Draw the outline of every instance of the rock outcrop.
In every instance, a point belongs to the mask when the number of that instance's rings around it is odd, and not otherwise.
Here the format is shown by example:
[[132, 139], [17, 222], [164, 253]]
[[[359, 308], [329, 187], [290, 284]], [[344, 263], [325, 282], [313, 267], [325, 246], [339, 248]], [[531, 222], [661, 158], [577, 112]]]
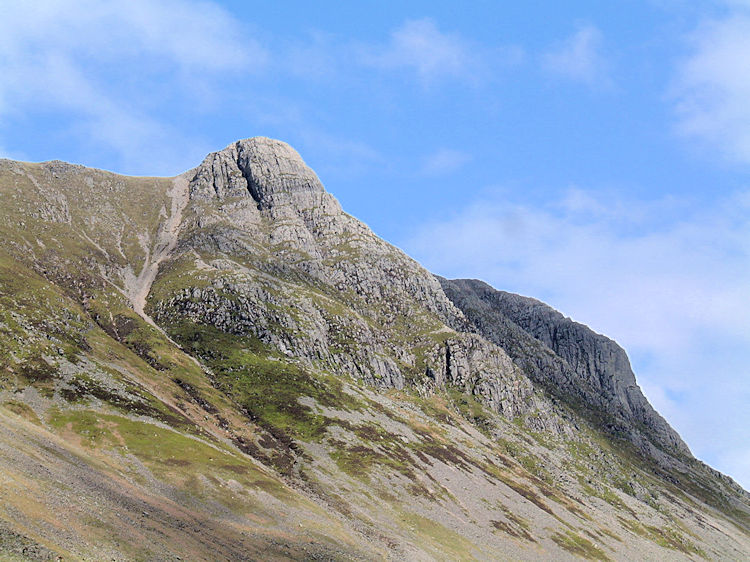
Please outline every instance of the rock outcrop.
[[610, 430], [626, 436], [660, 460], [664, 456], [653, 450], [653, 444], [666, 451], [690, 457], [690, 451], [680, 437], [652, 407], [638, 386], [625, 351], [613, 341], [570, 319], [538, 300], [497, 290], [479, 280], [448, 280], [440, 278], [441, 284], [449, 297], [463, 312], [479, 333], [506, 350], [533, 380], [541, 384], [551, 393], [571, 398], [580, 404], [596, 409], [610, 418]]
[[[487, 341], [454, 331], [467, 324], [461, 312], [449, 301], [436, 279], [416, 262], [378, 237], [364, 224], [343, 212], [335, 198], [326, 192], [315, 174], [287, 143], [265, 138], [241, 140], [207, 157], [196, 170], [189, 189], [194, 208], [183, 229], [182, 248], [200, 252], [205, 277], [213, 270], [211, 286], [200, 288], [186, 287], [164, 299], [152, 299], [153, 314], [162, 323], [174, 322], [179, 317], [209, 324], [229, 333], [251, 334], [289, 356], [304, 359], [311, 365], [318, 362], [379, 387], [399, 389], [415, 382], [427, 389], [448, 384], [467, 389], [494, 410], [512, 416], [531, 408], [532, 385], [500, 348]], [[428, 370], [437, 376], [420, 383]], [[455, 356], [453, 364], [446, 364], [445, 356]]]

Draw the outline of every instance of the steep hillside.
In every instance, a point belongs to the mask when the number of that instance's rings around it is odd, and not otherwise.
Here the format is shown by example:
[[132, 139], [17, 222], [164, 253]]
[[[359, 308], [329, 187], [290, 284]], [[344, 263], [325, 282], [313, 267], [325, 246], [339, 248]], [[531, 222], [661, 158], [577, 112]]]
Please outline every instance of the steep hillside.
[[439, 279], [447, 294], [473, 324], [481, 335], [506, 350], [530, 377], [553, 394], [581, 404], [607, 420], [607, 429], [615, 435], [625, 437], [641, 447], [644, 453], [669, 465], [669, 455], [679, 458], [692, 458], [689, 450], [679, 436], [646, 400], [637, 384], [625, 351], [614, 342], [567, 318], [548, 306], [536, 300], [497, 290], [480, 281]]
[[0, 160], [0, 530], [0, 558], [143, 559], [153, 560], [326, 559], [745, 559], [750, 553], [750, 497], [735, 483], [694, 459], [678, 435], [643, 398], [622, 348], [536, 301], [497, 291], [480, 282], [440, 280], [346, 213], [292, 148], [277, 140], [255, 138], [236, 142], [177, 178], [132, 178], [59, 162], [32, 164]]

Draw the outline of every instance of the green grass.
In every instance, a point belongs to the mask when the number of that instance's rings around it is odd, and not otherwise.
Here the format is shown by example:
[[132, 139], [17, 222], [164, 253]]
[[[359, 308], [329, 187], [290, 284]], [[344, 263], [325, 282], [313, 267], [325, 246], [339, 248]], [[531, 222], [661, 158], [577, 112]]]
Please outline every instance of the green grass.
[[1, 404], [6, 409], [37, 425], [41, 425], [41, 422], [32, 408], [23, 402], [16, 400], [9, 400]]
[[644, 538], [662, 547], [678, 551], [688, 555], [693, 554], [706, 558], [705, 552], [689, 540], [679, 530], [668, 527], [658, 527], [651, 525], [645, 524], [635, 520], [628, 519], [618, 516], [618, 519], [624, 527], [635, 534]]
[[456, 560], [467, 560], [476, 559], [477, 553], [475, 546], [461, 535], [430, 519], [409, 511], [403, 511], [401, 519], [403, 525], [418, 536], [421, 542], [427, 540], [433, 547], [438, 549], [439, 559]]
[[[237, 481], [249, 490], [261, 490], [288, 504], [299, 505], [300, 499], [275, 478], [258, 469], [253, 462], [220, 443], [210, 443], [168, 428], [145, 422], [91, 410], [57, 411], [51, 413], [49, 424], [59, 432], [70, 430], [82, 438], [84, 444], [93, 449], [108, 449], [123, 455], [134, 455], [150, 469], [154, 475], [165, 481], [171, 482], [196, 495], [207, 494], [208, 498], [220, 501], [237, 512], [262, 512], [263, 506], [245, 494], [238, 496], [226, 488], [223, 483], [229, 480]], [[197, 477], [201, 474], [215, 485], [213, 490], [206, 490]]]
[[549, 471], [545, 469], [543, 464], [538, 457], [531, 455], [523, 455], [518, 458], [519, 462], [524, 469], [541, 480], [548, 484], [552, 484], [554, 480]]
[[413, 480], [414, 474], [407, 461], [379, 451], [371, 446], [360, 445], [346, 446], [342, 444], [336, 444], [337, 448], [331, 453], [331, 457], [336, 463], [339, 469], [350, 476], [366, 482], [371, 481], [369, 476], [375, 466], [386, 468], [405, 475]]
[[563, 533], [556, 533], [551, 536], [552, 540], [559, 546], [574, 555], [589, 560], [597, 560], [606, 561], [611, 559], [599, 548], [589, 540], [571, 531], [568, 530]]
[[0, 249], [0, 370], [19, 363], [27, 378], [27, 382], [32, 383], [38, 379], [49, 379], [46, 363], [42, 356], [57, 356], [60, 349], [66, 357], [75, 360], [79, 350], [89, 348], [85, 335], [88, 325], [83, 311], [59, 289], [33, 271], [23, 266]]
[[[149, 417], [156, 419], [176, 428], [193, 429], [191, 422], [180, 414], [170, 409], [158, 399], [126, 380], [122, 380], [121, 375], [110, 370], [108, 374], [118, 381], [118, 387], [105, 384], [86, 373], [80, 373], [69, 379], [67, 387], [60, 390], [60, 395], [68, 401], [74, 403], [88, 402], [89, 398], [95, 398], [124, 413]], [[126, 391], [117, 390], [120, 386], [124, 386]]]
[[197, 268], [195, 264], [195, 255], [187, 253], [173, 260], [167, 262], [161, 266], [158, 278], [153, 285], [149, 297], [149, 302], [157, 303], [168, 300], [183, 290], [196, 288], [203, 289], [210, 286], [215, 279], [222, 278], [226, 281], [232, 280], [227, 277], [227, 272], [211, 270], [202, 270]]
[[224, 333], [213, 327], [185, 322], [168, 327], [170, 334], [190, 353], [202, 359], [213, 370], [219, 388], [243, 407], [251, 419], [268, 428], [279, 430], [291, 437], [318, 440], [324, 436], [326, 428], [337, 420], [321, 414], [298, 400], [304, 397], [311, 397], [320, 405], [331, 408], [350, 411], [364, 409], [368, 404], [344, 391], [344, 383], [335, 377], [311, 372], [271, 350], [255, 338], [238, 336]]
[[[261, 444], [267, 447], [293, 448], [293, 440], [321, 442], [329, 436], [328, 428], [335, 425], [353, 433], [358, 442], [349, 443], [327, 440], [333, 447], [331, 454], [339, 469], [353, 477], [369, 480], [369, 475], [375, 467], [399, 473], [414, 480], [414, 470], [420, 461], [429, 464], [435, 459], [470, 471], [472, 462], [459, 448], [438, 439], [431, 433], [419, 430], [419, 440], [407, 443], [372, 423], [355, 424], [322, 412], [299, 400], [308, 396], [321, 406], [335, 410], [360, 411], [370, 408], [372, 404], [345, 391], [344, 384], [338, 377], [310, 371], [271, 350], [255, 338], [227, 334], [212, 327], [184, 321], [169, 326], [169, 334], [189, 352], [200, 358], [212, 369], [218, 387], [244, 409], [247, 416], [270, 433], [277, 443], [269, 439]], [[475, 402], [470, 402], [475, 416], [485, 411]]]
[[498, 506], [502, 511], [508, 522], [495, 520], [489, 521], [495, 529], [513, 537], [525, 540], [529, 542], [538, 542], [531, 533], [531, 527], [528, 521], [516, 514], [510, 509], [504, 505], [498, 503]]
[[481, 431], [487, 433], [489, 428], [492, 424], [493, 414], [473, 396], [468, 394], [464, 391], [455, 387], [447, 387], [446, 392], [451, 402], [462, 416], [474, 425]]
[[102, 445], [112, 446], [117, 442], [110, 428], [101, 423], [108, 418], [93, 411], [62, 411], [58, 409], [52, 409], [48, 421], [53, 428], [60, 430], [64, 428], [69, 427], [73, 433], [77, 434], [83, 439], [84, 443], [90, 447], [96, 447]]

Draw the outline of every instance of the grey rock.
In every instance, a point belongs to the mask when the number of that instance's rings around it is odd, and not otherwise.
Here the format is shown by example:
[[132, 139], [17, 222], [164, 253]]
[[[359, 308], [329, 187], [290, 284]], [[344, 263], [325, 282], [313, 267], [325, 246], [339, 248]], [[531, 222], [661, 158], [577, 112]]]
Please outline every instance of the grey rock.
[[224, 199], [234, 197], [252, 197], [257, 203], [259, 208], [269, 208], [274, 204], [287, 202], [297, 195], [304, 194], [323, 193], [324, 189], [316, 174], [307, 166], [297, 152], [286, 143], [263, 137], [257, 137], [249, 139], [240, 140], [221, 151], [209, 155], [198, 169], [191, 185], [191, 198], [213, 198]]
[[448, 280], [440, 278], [441, 284], [447, 294], [473, 324], [477, 332], [506, 350], [525, 372], [552, 393], [572, 398], [585, 406], [599, 410], [611, 418], [611, 431], [627, 434], [632, 441], [654, 456], [661, 457], [657, 451], [653, 451], [650, 442], [667, 451], [692, 458], [689, 449], [676, 432], [652, 407], [639, 388], [625, 351], [613, 341], [570, 319], [538, 300], [496, 290], [483, 282], [475, 280]]

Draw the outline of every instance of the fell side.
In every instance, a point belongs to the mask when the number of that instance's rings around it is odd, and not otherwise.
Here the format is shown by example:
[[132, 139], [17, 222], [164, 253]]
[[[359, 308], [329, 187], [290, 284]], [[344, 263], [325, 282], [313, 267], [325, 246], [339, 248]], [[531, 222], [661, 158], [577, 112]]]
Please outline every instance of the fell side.
[[[135, 559], [162, 557], [190, 559], [301, 558], [422, 560], [743, 559], [750, 553], [750, 502], [746, 491], [693, 458], [665, 421], [650, 415], [619, 366], [624, 353], [538, 305], [510, 295], [499, 298], [490, 287], [438, 279], [345, 212], [293, 148], [278, 140], [257, 138], [234, 142], [180, 178], [131, 178], [58, 162], [31, 164], [0, 160], [0, 475], [5, 475], [0, 506], [0, 555]], [[92, 519], [82, 518], [93, 504], [101, 511]], [[61, 508], [80, 517], [57, 518]]]

